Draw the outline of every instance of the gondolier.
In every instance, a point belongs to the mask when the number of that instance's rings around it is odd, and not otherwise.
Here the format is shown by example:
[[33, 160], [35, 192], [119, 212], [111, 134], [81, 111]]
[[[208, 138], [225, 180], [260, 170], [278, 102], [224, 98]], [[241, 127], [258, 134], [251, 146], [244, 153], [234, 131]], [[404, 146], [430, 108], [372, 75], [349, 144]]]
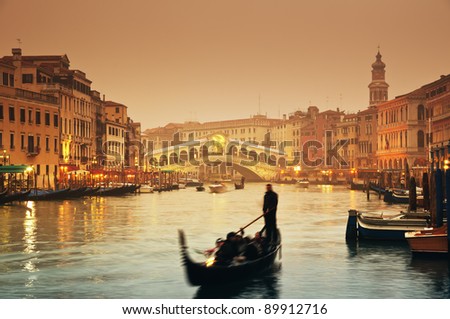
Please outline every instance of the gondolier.
[[263, 212], [264, 214], [265, 225], [261, 231], [261, 234], [265, 229], [266, 233], [266, 237], [269, 243], [270, 242], [276, 243], [278, 238], [277, 233], [276, 216], [278, 201], [278, 194], [274, 192], [271, 184], [266, 184], [266, 192], [264, 196]]

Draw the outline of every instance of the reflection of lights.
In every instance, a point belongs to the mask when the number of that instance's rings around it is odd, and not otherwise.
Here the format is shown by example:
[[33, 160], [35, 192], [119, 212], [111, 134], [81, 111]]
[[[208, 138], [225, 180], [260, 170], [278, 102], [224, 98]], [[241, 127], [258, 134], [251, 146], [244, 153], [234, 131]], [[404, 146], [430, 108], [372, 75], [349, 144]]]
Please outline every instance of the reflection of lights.
[[[34, 203], [27, 202], [27, 207], [28, 209], [26, 213], [26, 217], [24, 220], [24, 235], [23, 239], [25, 247], [24, 252], [28, 254], [36, 253], [36, 237], [37, 223], [35, 214]], [[24, 265], [23, 269], [28, 272], [34, 272], [39, 270], [36, 266], [37, 257], [29, 259]]]
[[215, 257], [211, 257], [207, 259], [205, 263], [206, 267], [210, 267], [214, 264], [215, 260]]

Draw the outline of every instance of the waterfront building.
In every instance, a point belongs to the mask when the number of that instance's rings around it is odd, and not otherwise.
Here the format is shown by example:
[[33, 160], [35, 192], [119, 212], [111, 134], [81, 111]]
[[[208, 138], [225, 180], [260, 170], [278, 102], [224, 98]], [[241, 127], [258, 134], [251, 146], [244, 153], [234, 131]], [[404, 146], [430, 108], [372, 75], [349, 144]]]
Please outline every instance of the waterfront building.
[[342, 169], [355, 169], [357, 166], [358, 142], [360, 127], [357, 114], [352, 113], [352, 114], [341, 115], [341, 121], [336, 124], [335, 133], [335, 140], [344, 142], [342, 147], [338, 151], [340, 160], [335, 167]]
[[0, 73], [2, 77], [0, 83], [0, 148], [2, 155], [1, 165], [29, 165], [33, 167], [37, 178], [38, 185], [42, 186], [43, 180], [46, 185], [50, 182], [53, 186], [58, 170], [59, 148], [59, 117], [58, 110], [59, 102], [56, 97], [32, 91], [26, 89], [22, 82], [26, 81], [35, 80], [35, 76], [31, 79], [26, 76], [19, 76], [17, 69], [21, 67], [17, 59], [0, 59]]
[[421, 88], [404, 95], [399, 96], [392, 100], [382, 103], [377, 106], [378, 120], [378, 139], [376, 155], [379, 169], [399, 169], [426, 164], [427, 159], [426, 152], [426, 142], [425, 137], [427, 126], [425, 104], [425, 91]]
[[110, 170], [122, 170], [126, 164], [125, 161], [125, 152], [127, 124], [128, 117], [127, 114], [127, 107], [123, 104], [112, 101], [104, 101], [105, 119], [105, 135], [106, 133], [104, 151], [106, 154], [106, 168]]
[[377, 136], [377, 107], [371, 106], [365, 110], [357, 113], [358, 132], [357, 147], [356, 164], [355, 168], [373, 169], [377, 169], [378, 164], [376, 160]]
[[11, 63], [15, 66], [15, 81], [20, 84], [23, 89], [46, 95], [53, 95], [58, 102], [60, 122], [59, 147], [61, 153], [59, 166], [71, 169], [89, 169], [93, 154], [93, 139], [94, 135], [93, 116], [91, 97], [91, 82], [83, 71], [70, 69], [70, 62], [67, 55], [46, 55], [24, 56], [21, 49], [12, 49], [12, 56], [6, 56], [1, 59]]
[[431, 135], [427, 134], [427, 141], [430, 140], [433, 146], [438, 146], [447, 145], [450, 140], [450, 75], [442, 75], [439, 79], [424, 86], [426, 105], [426, 111], [430, 116], [431, 121], [429, 123], [428, 129], [431, 130]]

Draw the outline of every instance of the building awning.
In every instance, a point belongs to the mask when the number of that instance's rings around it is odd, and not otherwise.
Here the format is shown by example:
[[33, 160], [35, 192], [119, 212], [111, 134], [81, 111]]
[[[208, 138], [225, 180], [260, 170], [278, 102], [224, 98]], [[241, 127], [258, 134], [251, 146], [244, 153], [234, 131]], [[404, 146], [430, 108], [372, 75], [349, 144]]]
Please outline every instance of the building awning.
[[31, 166], [23, 165], [8, 165], [4, 166], [0, 166], [0, 173], [24, 173]]

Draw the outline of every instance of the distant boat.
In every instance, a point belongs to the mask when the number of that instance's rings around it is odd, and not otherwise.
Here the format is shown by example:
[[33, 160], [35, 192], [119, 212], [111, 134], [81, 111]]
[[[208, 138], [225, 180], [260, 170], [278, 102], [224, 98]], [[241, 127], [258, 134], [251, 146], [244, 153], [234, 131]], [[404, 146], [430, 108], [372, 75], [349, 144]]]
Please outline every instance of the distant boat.
[[407, 240], [411, 250], [411, 252], [415, 253], [428, 254], [443, 254], [448, 253], [448, 244], [447, 229], [447, 225], [437, 228], [431, 228], [413, 232], [407, 232], [405, 235], [406, 240]]
[[184, 180], [184, 185], [185, 183], [186, 187], [192, 187], [203, 186], [203, 183], [201, 182], [197, 179], [194, 179], [188, 178]]
[[139, 192], [142, 193], [153, 193], [154, 191], [153, 187], [149, 185], [141, 185]]
[[298, 180], [296, 184], [297, 187], [302, 188], [308, 188], [310, 183], [308, 179], [301, 179], [303, 180]]
[[196, 189], [199, 193], [200, 192], [205, 191], [205, 187], [203, 186], [197, 186]]
[[357, 211], [357, 224], [358, 238], [363, 239], [386, 240], [405, 240], [405, 232], [416, 231], [429, 227], [430, 215], [428, 212], [414, 212], [410, 213], [406, 212], [400, 212], [399, 214], [388, 216], [384, 216], [384, 214], [373, 214]]
[[221, 183], [218, 183], [216, 184], [209, 185], [210, 192], [213, 193], [223, 193], [227, 191], [227, 186]]
[[234, 185], [236, 190], [244, 189], [245, 185], [245, 184], [240, 183], [242, 184], [235, 183]]

